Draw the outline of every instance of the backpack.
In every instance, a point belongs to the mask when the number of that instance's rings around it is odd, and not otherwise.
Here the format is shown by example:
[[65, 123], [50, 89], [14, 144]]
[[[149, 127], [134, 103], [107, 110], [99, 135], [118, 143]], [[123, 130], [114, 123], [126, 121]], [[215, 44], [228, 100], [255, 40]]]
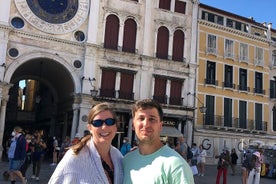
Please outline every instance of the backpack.
[[191, 149], [189, 145], [187, 145], [187, 160], [192, 159], [193, 155], [193, 151], [192, 153]]

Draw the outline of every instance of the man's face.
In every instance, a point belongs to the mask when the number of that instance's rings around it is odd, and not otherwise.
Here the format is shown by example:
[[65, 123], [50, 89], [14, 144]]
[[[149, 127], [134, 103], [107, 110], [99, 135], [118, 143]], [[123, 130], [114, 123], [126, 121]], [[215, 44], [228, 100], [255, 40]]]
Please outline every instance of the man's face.
[[153, 144], [157, 141], [160, 141], [160, 133], [162, 129], [162, 123], [159, 116], [158, 112], [156, 108], [151, 108], [147, 109], [138, 109], [135, 113], [133, 120], [133, 127], [135, 131], [136, 135], [139, 140], [139, 144]]

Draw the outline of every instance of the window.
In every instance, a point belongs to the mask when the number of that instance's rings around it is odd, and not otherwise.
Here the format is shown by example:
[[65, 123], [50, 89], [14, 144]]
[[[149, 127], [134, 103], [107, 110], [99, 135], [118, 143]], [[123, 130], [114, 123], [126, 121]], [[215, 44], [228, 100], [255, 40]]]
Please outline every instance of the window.
[[262, 66], [263, 64], [263, 48], [256, 47], [255, 50], [255, 65], [257, 65]]
[[100, 96], [103, 97], [110, 97], [115, 98], [115, 86], [116, 76], [116, 72], [112, 70], [104, 69], [102, 71], [101, 87], [100, 92]]
[[224, 126], [228, 127], [232, 127], [232, 99], [228, 98], [224, 98]]
[[224, 87], [233, 88], [234, 88], [233, 79], [233, 66], [225, 65], [225, 70], [224, 83]]
[[134, 74], [132, 73], [121, 72], [120, 84], [119, 97], [121, 99], [125, 99], [132, 100], [134, 99], [133, 92], [133, 86], [134, 78]]
[[123, 42], [123, 46], [122, 51], [133, 53], [135, 53], [136, 37], [136, 33], [137, 27], [136, 23], [133, 19], [129, 19], [125, 21], [124, 32]]
[[240, 68], [239, 73], [239, 90], [243, 91], [247, 91], [248, 90], [247, 87], [247, 70], [245, 69]]
[[169, 104], [174, 105], [182, 105], [182, 99], [181, 94], [183, 81], [182, 80], [172, 79], [171, 79], [170, 96]]
[[185, 14], [186, 10], [186, 2], [181, 1], [177, 0], [175, 2], [175, 12], [181, 13]]
[[272, 66], [276, 67], [276, 50], [273, 50], [272, 55]]
[[232, 28], [233, 28], [234, 22], [233, 20], [229, 19], [227, 19], [226, 22], [226, 26]]
[[255, 106], [255, 130], [263, 130], [263, 128], [262, 123], [263, 125], [262, 118], [262, 104], [256, 103]]
[[163, 26], [158, 29], [157, 42], [157, 46], [156, 57], [162, 59], [168, 59], [168, 50], [169, 36], [169, 32], [167, 28]]
[[211, 54], [215, 54], [215, 56], [217, 52], [216, 49], [216, 36], [214, 35], [208, 35], [207, 49], [207, 53]]
[[240, 57], [239, 58], [241, 61], [248, 62], [248, 45], [243, 43], [240, 43]]
[[276, 108], [274, 105], [272, 111], [273, 117], [273, 121], [272, 119], [273, 123], [272, 125], [273, 131], [276, 131]]
[[247, 129], [247, 115], [246, 117], [247, 113], [247, 102], [245, 101], [239, 101], [239, 123], [238, 127], [240, 128]]
[[270, 98], [276, 98], [276, 81], [274, 80], [270, 80]]
[[215, 62], [207, 61], [206, 76], [206, 84], [216, 85], [216, 64]]
[[109, 15], [106, 20], [105, 34], [104, 43], [104, 48], [110, 49], [117, 50], [118, 46], [118, 42], [119, 28], [119, 19], [114, 15]]
[[177, 61], [183, 62], [183, 58], [185, 57], [183, 57], [184, 53], [183, 55], [184, 49], [184, 35], [183, 31], [179, 30], [176, 30], [174, 34], [173, 41], [173, 51], [172, 60]]
[[255, 72], [255, 91], [253, 92], [257, 93], [262, 94], [264, 93], [263, 88], [263, 74], [258, 72]]
[[159, 102], [160, 103], [165, 104], [167, 103], [166, 96], [166, 82], [167, 82], [166, 78], [157, 76], [155, 77], [154, 94], [153, 99]]
[[206, 109], [207, 107], [205, 118], [205, 125], [215, 125], [215, 119], [214, 110], [215, 100], [214, 96], [206, 95]]
[[159, 8], [161, 9], [170, 10], [170, 8], [171, 0], [159, 0]]
[[228, 58], [234, 59], [234, 44], [233, 40], [226, 39], [225, 42], [225, 57]]

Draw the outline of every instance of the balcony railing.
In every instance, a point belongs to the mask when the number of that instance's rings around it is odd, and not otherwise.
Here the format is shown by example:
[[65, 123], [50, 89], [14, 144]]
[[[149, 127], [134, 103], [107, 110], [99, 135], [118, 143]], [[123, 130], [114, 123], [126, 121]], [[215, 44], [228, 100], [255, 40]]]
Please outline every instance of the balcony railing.
[[154, 95], [153, 98], [153, 100], [155, 100], [160, 103], [163, 104], [167, 104], [167, 97], [165, 96], [158, 96]]
[[116, 95], [116, 91], [113, 89], [99, 89], [100, 91], [100, 97], [106, 97], [115, 98]]
[[204, 120], [204, 127], [214, 127], [218, 129], [224, 129], [235, 130], [243, 132], [252, 132], [256, 131], [259, 132], [263, 132], [263, 133], [267, 132], [267, 122], [263, 121], [252, 120], [248, 119], [243, 119], [231, 117], [229, 119], [229, 117], [214, 115], [205, 115]]
[[134, 99], [134, 93], [132, 92], [128, 92], [118, 91], [119, 95], [120, 100], [121, 99], [132, 100]]

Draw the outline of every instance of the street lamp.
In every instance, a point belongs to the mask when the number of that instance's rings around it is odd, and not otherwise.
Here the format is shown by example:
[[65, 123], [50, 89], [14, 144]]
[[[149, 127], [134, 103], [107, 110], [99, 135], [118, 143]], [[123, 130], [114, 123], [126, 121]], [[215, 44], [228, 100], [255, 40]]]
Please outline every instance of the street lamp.
[[97, 80], [94, 78], [91, 79], [90, 76], [88, 79], [91, 85], [92, 89], [90, 91], [91, 95], [93, 98], [97, 96], [98, 92], [99, 91], [95, 89], [95, 85], [93, 83]]
[[201, 107], [199, 107], [200, 112], [203, 114], [203, 125], [205, 125], [205, 116], [207, 109], [208, 108], [204, 106], [204, 104], [196, 95], [189, 92], [188, 93], [187, 95], [191, 95], [195, 97], [193, 98], [196, 98], [201, 105]]

